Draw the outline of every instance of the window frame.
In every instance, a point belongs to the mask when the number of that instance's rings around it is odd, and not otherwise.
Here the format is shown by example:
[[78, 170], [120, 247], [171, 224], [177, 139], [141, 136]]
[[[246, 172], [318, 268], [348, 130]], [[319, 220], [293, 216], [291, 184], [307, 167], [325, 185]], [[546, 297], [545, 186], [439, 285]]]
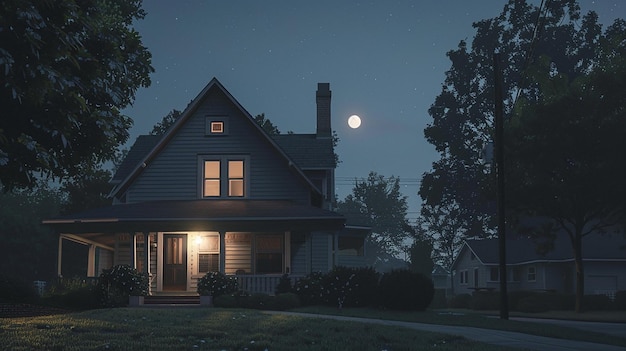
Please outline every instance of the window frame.
[[[528, 266], [526, 272], [527, 270], [527, 281], [530, 282], [536, 282], [537, 275], [537, 271], [535, 266]], [[531, 270], [532, 268], [532, 272], [531, 274]], [[532, 275], [532, 279], [531, 277]]]
[[462, 285], [467, 285], [469, 284], [468, 280], [469, 276], [468, 270], [460, 270], [459, 273], [459, 284]]
[[[228, 135], [228, 116], [207, 116], [205, 120], [205, 136], [219, 136]], [[213, 125], [216, 123], [221, 123], [222, 129], [218, 131], [213, 129]]]
[[[283, 274], [285, 270], [285, 254], [284, 250], [285, 244], [285, 239], [283, 234], [275, 233], [268, 233], [264, 234], [260, 234], [255, 236], [254, 241], [254, 249], [253, 258], [254, 268], [255, 274]], [[272, 272], [265, 272], [259, 271], [260, 264], [259, 263], [259, 255], [267, 255], [269, 254], [276, 254], [280, 255], [281, 267], [280, 271]], [[262, 239], [267, 237], [273, 237], [277, 238], [280, 242], [280, 247], [277, 249], [270, 249], [261, 247], [260, 243]]]
[[[196, 255], [198, 264], [196, 266], [196, 274], [204, 274], [212, 270], [210, 266], [207, 271], [200, 271], [200, 255], [216, 255], [217, 259], [217, 269], [219, 272], [220, 266], [220, 257], [219, 259], [220, 251], [220, 239], [219, 232], [208, 232], [204, 233], [198, 234], [197, 239], [197, 251]], [[202, 240], [206, 240], [207, 238], [211, 238], [212, 240], [216, 240], [216, 245], [212, 249], [209, 245], [206, 249], [202, 245]]]
[[[499, 282], [500, 280], [500, 276], [499, 267], [497, 266], [490, 266], [489, 269], [489, 281], [492, 282]], [[495, 272], [495, 278], [497, 279], [494, 279], [494, 270]]]
[[[198, 155], [198, 176], [199, 180], [198, 185], [198, 198], [203, 199], [227, 199], [248, 198], [250, 193], [250, 168], [249, 163], [250, 157], [247, 155]], [[239, 161], [243, 162], [243, 178], [232, 178], [235, 180], [242, 180], [242, 195], [231, 195], [230, 188], [231, 179], [229, 177], [229, 163], [233, 161]], [[219, 178], [206, 178], [205, 165], [206, 162], [219, 162]], [[205, 184], [207, 180], [219, 180], [219, 195], [205, 195]]]

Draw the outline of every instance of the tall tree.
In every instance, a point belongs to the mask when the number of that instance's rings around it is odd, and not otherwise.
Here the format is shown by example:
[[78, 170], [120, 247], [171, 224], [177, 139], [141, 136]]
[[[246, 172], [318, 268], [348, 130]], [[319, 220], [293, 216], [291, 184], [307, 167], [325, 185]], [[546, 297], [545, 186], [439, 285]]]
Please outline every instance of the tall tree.
[[[528, 106], [540, 106], [569, 94], [567, 88], [575, 81], [600, 67], [613, 71], [609, 58], [622, 57], [618, 51], [623, 49], [623, 21], [619, 20], [603, 34], [596, 15], [592, 11], [581, 19], [580, 8], [575, 0], [547, 1], [545, 7], [539, 8], [521, 0], [510, 0], [498, 17], [474, 23], [476, 34], [470, 46], [462, 40], [457, 49], [447, 53], [453, 64], [448, 72], [441, 93], [428, 111], [434, 121], [423, 132], [442, 157], [433, 166], [433, 170], [424, 175], [420, 194], [427, 205], [441, 204], [452, 198], [459, 207], [458, 215], [469, 224], [465, 226], [469, 232], [482, 227], [488, 234], [493, 222], [493, 179], [480, 156], [487, 142], [493, 139], [494, 75], [492, 61], [493, 52], [498, 51], [506, 64], [503, 69], [503, 91], [505, 116], [514, 116], [528, 110]], [[561, 138], [559, 134], [567, 129], [556, 128], [543, 146], [557, 150], [561, 141], [565, 144], [569, 138]], [[515, 196], [507, 196], [509, 208], [522, 199]], [[559, 188], [556, 176], [545, 186]], [[608, 42], [621, 49], [607, 49]], [[507, 147], [507, 160], [512, 153]], [[553, 167], [548, 163], [542, 163], [543, 167]], [[579, 108], [588, 102], [580, 101]], [[601, 159], [605, 155], [595, 155]]]
[[83, 211], [88, 209], [107, 206], [111, 205], [111, 200], [107, 197], [112, 188], [110, 182], [112, 175], [111, 171], [104, 169], [99, 165], [83, 164], [80, 173], [64, 181], [60, 189], [65, 195], [65, 200], [61, 209], [62, 213], [69, 213]]
[[370, 172], [367, 179], [356, 181], [351, 194], [337, 204], [338, 212], [359, 220], [363, 224], [371, 226], [372, 234], [369, 239], [383, 252], [397, 257], [403, 250], [405, 240], [411, 236], [412, 230], [406, 218], [408, 205], [406, 199], [400, 192], [400, 178], [392, 176], [387, 178], [374, 172]]
[[267, 118], [266, 118], [264, 113], [255, 116], [254, 119], [259, 126], [263, 129], [270, 135], [276, 135], [281, 134], [280, 130]]
[[154, 125], [152, 131], [148, 134], [153, 135], [164, 135], [167, 131], [178, 119], [181, 116], [182, 112], [176, 109], [172, 109], [166, 116], [165, 115], [161, 121]]
[[[617, 21], [601, 35], [594, 15], [587, 15], [583, 21], [583, 28], [593, 29], [594, 39], [598, 44], [595, 51], [595, 64], [588, 67], [588, 73], [573, 77], [559, 71], [559, 67], [552, 64], [548, 57], [542, 57], [534, 67], [533, 78], [537, 76], [537, 83], [544, 95], [542, 100], [534, 104], [521, 103], [516, 114], [512, 116], [508, 128], [508, 193], [512, 200], [510, 207], [521, 214], [546, 219], [531, 226], [521, 221], [520, 226], [534, 236], [553, 237], [556, 231], [567, 234], [572, 245], [576, 269], [576, 311], [580, 313], [584, 290], [583, 237], [592, 233], [605, 232], [618, 225], [624, 213], [623, 202], [626, 197], [626, 140], [623, 136], [626, 132], [626, 44], [626, 21]], [[544, 231], [546, 221], [552, 224], [552, 230]]]
[[56, 1], [8, 0], [3, 2], [0, 11], [0, 74], [3, 82], [0, 86], [0, 104], [3, 110], [3, 117], [0, 121], [0, 181], [6, 190], [16, 187], [34, 186], [38, 175], [61, 178], [77, 173], [79, 165], [85, 161], [98, 163], [112, 158], [116, 148], [127, 140], [131, 119], [119, 112], [134, 100], [137, 88], [150, 85], [149, 74], [153, 71], [150, 52], [143, 46], [139, 33], [132, 28], [133, 22], [145, 16], [140, 0], [62, 0]]
[[418, 225], [414, 229], [414, 239], [412, 244], [408, 249], [410, 258], [409, 269], [414, 272], [420, 273], [427, 277], [432, 278], [432, 274], [434, 266], [433, 253], [434, 246], [433, 245], [433, 241], [426, 229], [418, 221]]

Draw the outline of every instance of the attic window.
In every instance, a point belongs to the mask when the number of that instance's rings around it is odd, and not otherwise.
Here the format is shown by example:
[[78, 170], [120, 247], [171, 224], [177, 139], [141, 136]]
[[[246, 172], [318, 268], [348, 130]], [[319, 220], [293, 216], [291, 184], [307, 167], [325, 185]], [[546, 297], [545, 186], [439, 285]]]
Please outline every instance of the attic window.
[[226, 135], [228, 132], [228, 121], [227, 117], [223, 116], [212, 116], [206, 118], [205, 133], [206, 136], [213, 135]]

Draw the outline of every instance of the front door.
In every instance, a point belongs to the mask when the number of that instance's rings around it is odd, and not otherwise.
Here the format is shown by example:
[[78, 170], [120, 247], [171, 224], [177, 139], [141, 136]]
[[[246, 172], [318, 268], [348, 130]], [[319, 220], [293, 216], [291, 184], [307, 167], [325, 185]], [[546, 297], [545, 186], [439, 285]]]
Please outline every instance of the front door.
[[176, 291], [182, 291], [186, 290], [187, 278], [187, 235], [175, 234], [163, 234], [164, 242], [164, 260], [163, 269], [164, 273], [163, 278], [163, 290]]

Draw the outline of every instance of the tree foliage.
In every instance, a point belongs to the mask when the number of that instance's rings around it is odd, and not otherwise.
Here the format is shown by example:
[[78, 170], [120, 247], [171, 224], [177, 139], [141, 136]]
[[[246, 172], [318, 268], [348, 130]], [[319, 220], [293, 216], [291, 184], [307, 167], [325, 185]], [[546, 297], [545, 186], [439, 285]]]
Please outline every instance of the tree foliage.
[[98, 163], [112, 158], [116, 148], [127, 140], [131, 119], [121, 114], [120, 110], [132, 103], [137, 89], [150, 84], [149, 74], [153, 71], [150, 52], [143, 46], [139, 33], [132, 28], [133, 21], [144, 18], [140, 0], [33, 1], [9, 0], [3, 2], [0, 13], [0, 74], [3, 83], [0, 87], [0, 104], [3, 109], [3, 117], [0, 121], [0, 180], [6, 189], [17, 187], [34, 186], [36, 176], [64, 177], [79, 172], [78, 166], [85, 161]]
[[255, 116], [254, 119], [257, 124], [270, 135], [277, 135], [281, 134], [280, 130], [267, 118], [266, 118], [264, 113]]
[[153, 128], [149, 134], [152, 135], [164, 135], [168, 130], [178, 119], [181, 116], [182, 112], [176, 109], [172, 109], [166, 116], [164, 116], [162, 120], [153, 126]]
[[393, 255], [398, 255], [403, 251], [404, 240], [411, 236], [412, 230], [406, 218], [408, 205], [406, 199], [400, 192], [400, 178], [392, 176], [387, 178], [374, 172], [370, 172], [367, 179], [356, 181], [352, 192], [343, 201], [339, 201], [337, 205], [339, 212], [361, 224], [371, 226], [372, 230], [371, 241], [383, 252]]
[[[619, 19], [604, 32], [594, 11], [582, 16], [576, 0], [548, 1], [545, 7], [539, 8], [524, 1], [509, 0], [500, 16], [475, 23], [476, 34], [470, 46], [464, 41], [447, 54], [452, 63], [439, 96], [428, 111], [434, 121], [423, 131], [427, 139], [442, 156], [424, 176], [420, 192], [426, 206], [435, 209], [445, 209], [452, 205], [466, 235], [493, 232], [493, 179], [481, 155], [486, 143], [493, 139], [494, 84], [493, 53], [499, 51], [503, 62], [503, 84], [504, 108], [506, 117], [507, 210], [518, 210], [534, 216], [548, 218], [569, 234], [579, 263], [577, 269], [579, 302], [583, 289], [580, 235], [598, 228], [599, 219], [613, 216], [623, 202], [624, 156], [623, 132], [624, 126], [624, 21]], [[445, 216], [453, 212], [443, 211], [439, 215]], [[429, 214], [437, 217], [438, 210]]]

